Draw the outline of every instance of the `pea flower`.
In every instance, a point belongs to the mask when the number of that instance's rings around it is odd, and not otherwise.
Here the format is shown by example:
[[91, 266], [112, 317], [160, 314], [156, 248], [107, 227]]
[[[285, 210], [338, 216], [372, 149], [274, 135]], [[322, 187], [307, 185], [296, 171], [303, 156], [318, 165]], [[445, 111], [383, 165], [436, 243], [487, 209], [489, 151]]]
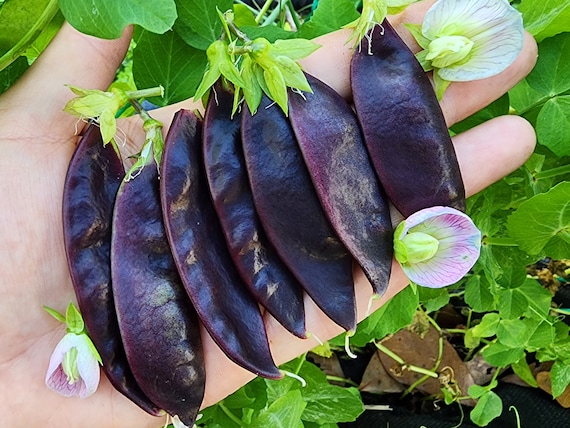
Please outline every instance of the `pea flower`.
[[499, 73], [508, 67], [519, 54], [523, 46], [524, 34], [522, 15], [510, 5], [509, 0], [439, 0], [427, 11], [422, 25], [405, 25], [412, 33], [422, 49], [416, 56], [426, 71], [433, 70], [437, 96], [440, 100], [451, 81], [468, 81], [486, 78]]
[[418, 285], [433, 288], [439, 288], [453, 284], [463, 277], [474, 265], [480, 254], [481, 234], [467, 214], [449, 207], [436, 206], [418, 211], [399, 224], [394, 232], [394, 245], [395, 257], [410, 280]]
[[81, 398], [90, 397], [96, 390], [100, 380], [100, 372], [99, 365], [103, 363], [91, 340], [85, 332], [83, 319], [75, 306], [71, 302], [64, 316], [55, 310], [45, 307], [46, 311], [59, 321], [66, 323], [67, 327], [67, 333], [58, 343], [51, 356], [45, 380], [46, 386], [52, 390], [66, 397], [77, 396]]

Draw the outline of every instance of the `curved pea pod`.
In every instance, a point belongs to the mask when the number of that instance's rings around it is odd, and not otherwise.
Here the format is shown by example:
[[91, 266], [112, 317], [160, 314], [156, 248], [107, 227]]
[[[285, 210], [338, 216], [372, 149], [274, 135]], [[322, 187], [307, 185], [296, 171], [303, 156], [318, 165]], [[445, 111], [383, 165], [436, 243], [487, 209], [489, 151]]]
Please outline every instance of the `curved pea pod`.
[[192, 426], [202, 403], [205, 387], [205, 370], [198, 318], [185, 291], [176, 268], [165, 233], [160, 202], [158, 173], [154, 160], [142, 169], [139, 175], [121, 185], [116, 201], [113, 219], [113, 231], [111, 256], [113, 289], [120, 330], [129, 364], [140, 387], [153, 402], [172, 416], [177, 415], [184, 424]]
[[176, 114], [167, 137], [161, 165], [161, 186], [162, 206], [168, 237], [176, 263], [186, 289], [202, 322], [215, 342], [232, 361], [258, 375], [268, 378], [281, 378], [281, 373], [273, 362], [259, 306], [242, 281], [229, 254], [222, 231], [217, 219], [210, 197], [202, 160], [201, 139], [202, 126], [191, 112], [182, 110]]
[[337, 236], [322, 209], [288, 120], [277, 105], [270, 105], [269, 99], [265, 95], [257, 112], [253, 117], [247, 109], [242, 116], [242, 143], [255, 205], [263, 227], [279, 255], [296, 277], [308, 294], [327, 316], [346, 330], [353, 331], [356, 326], [356, 310], [352, 271], [352, 258]]
[[[406, 217], [421, 209], [437, 205], [453, 207], [460, 210], [465, 210], [465, 191], [456, 155], [441, 109], [429, 79], [411, 51], [385, 19], [381, 27], [376, 24], [370, 37], [362, 38], [362, 47], [354, 52], [351, 64], [351, 81], [354, 104], [370, 155], [381, 182], [389, 198], [397, 209]], [[372, 56], [368, 54], [370, 39]]]
[[366, 150], [356, 116], [346, 101], [330, 87], [312, 76], [307, 75], [307, 79], [314, 92], [301, 94], [292, 92], [289, 95], [289, 118], [313, 183], [325, 213], [339, 237], [366, 274], [376, 294], [383, 294], [387, 287], [390, 275], [393, 252], [393, 232], [388, 204]]
[[203, 148], [205, 169], [211, 196], [233, 261], [244, 282], [258, 302], [264, 307], [291, 333], [301, 338], [306, 338], [302, 288], [278, 256], [265, 235], [256, 212], [249, 183], [241, 145], [240, 124], [240, 117], [232, 117], [233, 94], [226, 90], [220, 85], [216, 85], [216, 97], [210, 97], [204, 117]]
[[64, 240], [70, 274], [78, 303], [88, 333], [101, 357], [105, 374], [116, 389], [150, 414], [157, 415], [161, 414], [161, 410], [150, 401], [138, 386], [129, 367], [121, 339], [115, 311], [111, 281], [110, 255], [111, 251], [111, 226], [115, 198], [120, 184], [125, 174], [121, 159], [112, 144], [103, 145], [99, 127], [90, 125], [80, 140], [69, 165], [64, 186], [63, 201], [63, 218]]

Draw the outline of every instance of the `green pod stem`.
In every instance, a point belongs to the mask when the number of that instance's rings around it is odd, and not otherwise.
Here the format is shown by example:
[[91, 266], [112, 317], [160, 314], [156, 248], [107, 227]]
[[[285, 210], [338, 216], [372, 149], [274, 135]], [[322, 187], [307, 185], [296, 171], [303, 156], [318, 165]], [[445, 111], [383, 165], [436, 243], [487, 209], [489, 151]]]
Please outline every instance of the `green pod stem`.
[[249, 183], [241, 143], [241, 125], [240, 116], [232, 117], [233, 94], [219, 84], [215, 86], [216, 95], [209, 98], [204, 118], [203, 147], [205, 169], [211, 196], [233, 261], [244, 282], [258, 302], [272, 314], [274, 318], [293, 334], [301, 338], [306, 338], [302, 287], [278, 256], [268, 240], [257, 216]]
[[121, 339], [114, 303], [111, 281], [111, 227], [115, 198], [121, 182], [125, 174], [122, 161], [112, 144], [104, 146], [99, 128], [94, 125], [90, 125], [80, 140], [69, 164], [63, 191], [63, 218], [64, 240], [69, 270], [78, 304], [84, 320], [87, 331], [102, 359], [104, 373], [116, 389], [144, 410], [153, 415], [158, 415], [162, 412], [140, 389], [129, 367]]
[[[419, 210], [433, 206], [449, 206], [465, 211], [465, 191], [455, 151], [439, 104], [429, 79], [411, 51], [385, 19], [381, 26], [376, 25], [369, 37], [363, 38], [361, 48], [354, 51], [351, 63], [351, 82], [354, 105], [374, 167], [389, 198], [396, 208], [406, 217]], [[368, 54], [369, 46], [372, 54]]]
[[307, 75], [307, 79], [314, 93], [301, 94], [293, 92], [289, 93], [289, 118], [308, 170], [324, 211], [340, 239], [361, 267], [371, 283], [375, 293], [381, 295], [387, 288], [390, 275], [393, 253], [393, 232], [388, 204], [386, 198], [367, 153], [356, 116], [346, 101], [331, 88], [313, 76]]
[[280, 108], [264, 96], [256, 114], [252, 116], [247, 108], [242, 115], [242, 144], [255, 205], [263, 227], [279, 255], [296, 277], [307, 293], [328, 317], [349, 332], [356, 328], [356, 309], [352, 270], [352, 258], [337, 236], [322, 209], [296, 141], [290, 123]]
[[120, 330], [129, 364], [140, 387], [151, 400], [172, 416], [177, 415], [184, 424], [192, 427], [203, 399], [205, 388], [205, 367], [200, 332], [200, 323], [182, 284], [171, 253], [163, 223], [160, 201], [158, 172], [153, 160], [133, 179], [122, 183], [117, 196], [114, 213], [111, 258], [113, 289]]
[[232, 361], [257, 375], [273, 379], [283, 377], [273, 362], [261, 313], [259, 306], [242, 281], [231, 258], [211, 200], [204, 170], [201, 142], [202, 125], [190, 111], [181, 110], [175, 116], [166, 139], [161, 168], [161, 186], [162, 206], [168, 237], [177, 266], [187, 291], [202, 322], [218, 346]]

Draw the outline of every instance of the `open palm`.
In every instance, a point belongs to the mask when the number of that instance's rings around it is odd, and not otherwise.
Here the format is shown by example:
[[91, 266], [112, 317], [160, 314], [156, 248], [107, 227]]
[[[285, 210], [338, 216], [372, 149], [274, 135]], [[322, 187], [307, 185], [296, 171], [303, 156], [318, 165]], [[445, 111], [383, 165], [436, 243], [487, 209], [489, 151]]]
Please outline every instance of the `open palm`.
[[[64, 84], [103, 89], [110, 84], [129, 44], [128, 30], [120, 40], [106, 41], [82, 35], [65, 24], [57, 37], [23, 78], [0, 98], [0, 408], [2, 426], [21, 427], [159, 427], [165, 422], [146, 414], [118, 393], [103, 378], [97, 393], [88, 399], [64, 398], [45, 388], [44, 377], [51, 352], [64, 333], [64, 329], [42, 309], [43, 304], [63, 312], [70, 301], [75, 301], [63, 247], [61, 212], [62, 189], [67, 167], [83, 124], [61, 110], [72, 95]], [[476, 193], [521, 165], [532, 151], [535, 142], [533, 129], [521, 118], [514, 116], [495, 119], [453, 138], [468, 195]], [[528, 36], [523, 51], [515, 63], [500, 75], [481, 81], [451, 85], [441, 103], [449, 126], [466, 117], [500, 96], [530, 72], [536, 57], [536, 45]], [[306, 70], [328, 83], [349, 98], [348, 68], [350, 52], [345, 44], [348, 32], [336, 32], [319, 40], [323, 47], [302, 63]], [[205, 344], [207, 379], [205, 406], [215, 403], [251, 379], [252, 375], [229, 361], [210, 339]], [[284, 363], [316, 345], [311, 339], [303, 341], [289, 334], [272, 319], [267, 316], [266, 323], [273, 354], [277, 363]], [[307, 300], [307, 329], [323, 339], [330, 338], [341, 331]], [[129, 137], [126, 149], [132, 154], [144, 139], [138, 118], [119, 124]], [[360, 319], [365, 312], [371, 289], [362, 272], [357, 272], [356, 283]], [[376, 305], [380, 305], [408, 284], [402, 273], [395, 265], [388, 292]], [[431, 2], [420, 2], [407, 10], [406, 16], [398, 16], [396, 26], [401, 22], [419, 22]], [[153, 115], [168, 125], [176, 109], [193, 106], [187, 102], [157, 110]]]

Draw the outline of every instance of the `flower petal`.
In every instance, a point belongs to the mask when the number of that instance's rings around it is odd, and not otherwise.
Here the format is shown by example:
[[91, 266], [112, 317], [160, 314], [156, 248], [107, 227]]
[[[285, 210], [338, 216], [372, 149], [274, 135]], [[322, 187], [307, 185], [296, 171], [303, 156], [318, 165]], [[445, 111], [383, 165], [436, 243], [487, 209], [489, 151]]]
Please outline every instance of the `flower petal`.
[[456, 0], [439, 0], [426, 14], [422, 28], [423, 35], [431, 40], [444, 36], [460, 35], [468, 38], [475, 43], [466, 61], [462, 61], [438, 70], [439, 77], [451, 81], [465, 81], [485, 78], [499, 73], [511, 64], [522, 49], [524, 36], [522, 16], [517, 10], [510, 6], [508, 0], [476, 0], [472, 1]]
[[453, 284], [463, 277], [472, 267], [480, 255], [481, 233], [466, 214], [449, 207], [433, 207], [416, 212], [408, 217], [401, 227], [396, 228], [395, 239], [401, 241], [409, 233], [421, 232], [430, 235], [439, 241], [438, 250], [432, 258], [416, 263], [401, 263], [402, 268], [410, 280], [421, 286], [437, 288]]
[[[46, 386], [50, 389], [66, 397], [77, 396], [84, 398], [93, 394], [98, 386], [100, 378], [100, 373], [99, 364], [88, 343], [90, 339], [84, 334], [67, 333], [56, 346], [51, 356], [45, 380]], [[70, 383], [67, 375], [64, 371], [62, 364], [65, 354], [72, 348], [77, 348], [77, 363], [80, 379], [76, 382]]]

